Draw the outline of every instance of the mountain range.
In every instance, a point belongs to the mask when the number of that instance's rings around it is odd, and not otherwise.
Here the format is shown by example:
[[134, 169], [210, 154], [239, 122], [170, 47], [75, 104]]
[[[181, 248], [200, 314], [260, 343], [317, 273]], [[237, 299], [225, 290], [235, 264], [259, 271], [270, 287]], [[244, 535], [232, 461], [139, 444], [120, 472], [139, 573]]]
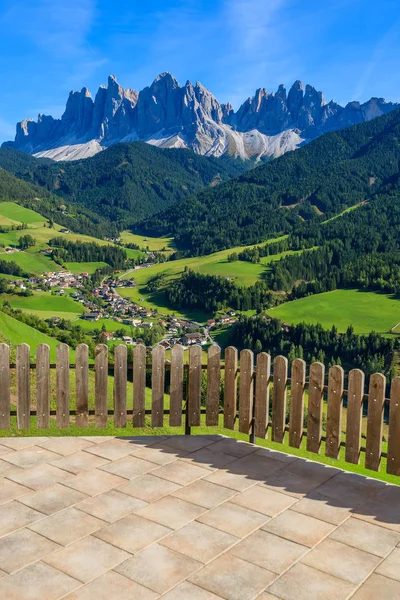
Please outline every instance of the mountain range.
[[40, 113], [37, 120], [25, 119], [17, 124], [15, 140], [3, 144], [38, 156], [59, 160], [74, 160], [89, 157], [117, 142], [143, 141], [162, 148], [188, 148], [201, 155], [219, 157], [226, 154], [244, 159], [277, 157], [325, 133], [367, 121], [387, 113], [400, 106], [380, 98], [372, 98], [365, 103], [351, 102], [343, 107], [333, 101], [326, 102], [322, 94], [313, 87], [296, 81], [288, 92], [282, 84], [274, 94], [261, 87], [235, 111], [230, 103], [221, 104], [208, 89], [198, 82], [194, 85], [189, 81], [183, 86], [167, 71], [158, 76], [151, 85], [140, 91], [122, 87], [113, 75], [109, 76], [107, 87], [101, 85], [94, 98], [86, 87], [79, 91], [70, 92], [63, 115], [59, 120]]

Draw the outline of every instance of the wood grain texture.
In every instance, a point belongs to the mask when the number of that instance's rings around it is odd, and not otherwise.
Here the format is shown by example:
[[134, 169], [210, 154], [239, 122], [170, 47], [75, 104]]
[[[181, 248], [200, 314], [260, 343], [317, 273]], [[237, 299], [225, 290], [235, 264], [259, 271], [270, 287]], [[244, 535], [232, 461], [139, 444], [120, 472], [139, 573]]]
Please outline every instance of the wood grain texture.
[[291, 377], [291, 390], [290, 407], [289, 430], [289, 445], [296, 448], [299, 448], [301, 444], [303, 433], [304, 409], [305, 382], [306, 376], [306, 365], [304, 360], [297, 358], [292, 362]]
[[183, 388], [183, 374], [184, 352], [183, 348], [180, 344], [176, 344], [171, 351], [171, 361], [170, 384], [170, 413], [169, 422], [170, 426], [182, 426]]
[[248, 435], [249, 434], [252, 421], [253, 405], [253, 393], [254, 387], [253, 382], [254, 360], [254, 356], [252, 350], [243, 350], [240, 354], [240, 369], [239, 402], [239, 431]]
[[206, 408], [206, 426], [217, 426], [219, 417], [219, 409], [221, 373], [220, 367], [221, 355], [221, 348], [213, 343], [208, 350], [207, 373], [207, 385]]
[[365, 380], [364, 373], [358, 369], [354, 369], [349, 372], [348, 383], [347, 406], [346, 434], [345, 455], [345, 461], [354, 464], [359, 464], [360, 459], [362, 424], [363, 401]]
[[284, 439], [286, 416], [287, 391], [288, 362], [286, 357], [281, 356], [277, 356], [274, 360], [273, 389], [273, 400], [272, 423], [272, 441], [283, 443]]
[[201, 384], [202, 374], [201, 363], [202, 351], [201, 347], [196, 345], [189, 348], [189, 354], [188, 388], [188, 426], [200, 426], [201, 395]]
[[257, 362], [255, 386], [255, 412], [254, 416], [255, 422], [255, 436], [263, 439], [267, 439], [268, 435], [269, 405], [270, 403], [270, 382], [271, 360], [270, 355], [262, 351], [257, 357]]
[[237, 402], [237, 378], [238, 356], [237, 348], [230, 346], [225, 349], [225, 366], [224, 389], [224, 427], [233, 430], [235, 425]]
[[365, 467], [378, 472], [380, 466], [382, 445], [383, 425], [383, 415], [386, 379], [384, 375], [377, 373], [370, 376], [368, 404], [367, 431], [366, 444]]
[[133, 355], [133, 427], [145, 427], [145, 399], [146, 377], [146, 348], [143, 344], [139, 344], [134, 348]]
[[120, 428], [126, 427], [127, 419], [127, 347], [121, 344], [116, 346], [114, 352], [114, 390], [113, 388], [114, 396], [114, 423], [115, 427]]
[[50, 425], [50, 347], [46, 344], [40, 344], [36, 350], [36, 412], [36, 424], [38, 429], [47, 429]]
[[68, 428], [70, 423], [70, 395], [69, 372], [69, 346], [66, 344], [59, 344], [56, 349], [56, 424], [58, 428]]
[[325, 368], [323, 364], [318, 362], [313, 362], [310, 367], [309, 380], [308, 413], [307, 424], [307, 450], [311, 452], [320, 453], [322, 434], [323, 397], [324, 388]]
[[342, 409], [344, 382], [344, 372], [341, 366], [336, 365], [329, 368], [328, 385], [328, 399], [327, 414], [326, 437], [325, 456], [337, 459], [339, 455], [341, 441], [342, 427]]
[[28, 429], [30, 426], [30, 403], [31, 399], [30, 388], [30, 347], [26, 344], [17, 345], [16, 354], [16, 375], [17, 397], [17, 425], [18, 429]]
[[388, 474], [400, 476], [400, 377], [395, 377], [391, 383], [389, 421], [388, 444], [387, 469]]
[[107, 426], [108, 416], [108, 347], [104, 344], [98, 344], [95, 349], [95, 421], [96, 427], [102, 428]]
[[89, 396], [88, 385], [89, 367], [88, 369], [89, 361], [89, 350], [87, 344], [79, 344], [76, 349], [76, 369], [75, 373], [76, 387], [76, 416], [75, 423], [77, 428], [84, 428], [88, 427], [88, 400]]
[[8, 345], [2, 342], [0, 345], [0, 429], [10, 429], [10, 350]]
[[165, 347], [158, 345], [152, 349], [152, 427], [159, 427], [163, 426], [164, 397], [165, 381]]

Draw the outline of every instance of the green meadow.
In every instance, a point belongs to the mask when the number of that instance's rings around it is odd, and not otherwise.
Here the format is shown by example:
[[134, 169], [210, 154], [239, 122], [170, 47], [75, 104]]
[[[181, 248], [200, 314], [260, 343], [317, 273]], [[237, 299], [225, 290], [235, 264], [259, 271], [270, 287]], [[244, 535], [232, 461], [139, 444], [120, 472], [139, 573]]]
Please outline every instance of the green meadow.
[[150, 251], [162, 251], [165, 247], [166, 251], [170, 251], [174, 249], [173, 238], [171, 237], [151, 237], [132, 233], [126, 230], [120, 234], [121, 240], [124, 244], [130, 243], [138, 245], [141, 248], [146, 248], [148, 247]]
[[344, 332], [349, 325], [353, 326], [355, 332], [361, 334], [373, 331], [380, 333], [389, 333], [400, 321], [400, 300], [396, 299], [391, 295], [345, 289], [318, 294], [286, 303], [268, 311], [270, 316], [280, 319], [289, 324], [297, 324], [303, 322], [311, 324], [319, 323], [326, 328], [331, 328], [334, 324], [340, 332]]
[[3, 294], [1, 298], [8, 301], [12, 308], [22, 310], [28, 313], [34, 314], [44, 320], [53, 316], [58, 316], [65, 319], [74, 320], [78, 318], [84, 311], [83, 305], [75, 301], [67, 295], [63, 296], [53, 295], [49, 292], [35, 291], [32, 296], [26, 297], [14, 294]]

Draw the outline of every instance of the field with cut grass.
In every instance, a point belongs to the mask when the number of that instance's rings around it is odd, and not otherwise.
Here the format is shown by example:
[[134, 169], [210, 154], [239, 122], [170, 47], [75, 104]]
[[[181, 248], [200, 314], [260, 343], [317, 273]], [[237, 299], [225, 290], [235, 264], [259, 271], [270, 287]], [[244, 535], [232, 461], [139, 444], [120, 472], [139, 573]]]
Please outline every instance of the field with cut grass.
[[396, 299], [391, 295], [353, 290], [335, 290], [335, 291], [318, 294], [283, 304], [267, 312], [272, 317], [278, 318], [289, 324], [297, 324], [302, 322], [313, 324], [319, 323], [326, 328], [331, 328], [334, 324], [340, 332], [344, 332], [349, 325], [353, 325], [355, 333], [363, 334], [372, 331], [384, 334], [390, 333], [392, 329], [400, 322], [400, 300]]
[[92, 274], [98, 269], [107, 266], [107, 263], [103, 262], [71, 262], [64, 264], [67, 270], [74, 274], [78, 274], [86, 272]]
[[[20, 224], [24, 223], [29, 225], [30, 224], [42, 223], [47, 220], [42, 216], [38, 213], [32, 210], [19, 205], [14, 202], [0, 202], [0, 225], [7, 224]], [[2, 219], [10, 221], [8, 223], [3, 223]]]
[[14, 262], [20, 266], [25, 272], [35, 275], [41, 275], [46, 272], [52, 271], [53, 272], [62, 270], [60, 266], [47, 256], [38, 252], [31, 248], [29, 250], [10, 254], [6, 253], [0, 251], [0, 259], [10, 262]]
[[166, 251], [170, 251], [174, 249], [173, 238], [171, 237], [150, 237], [132, 233], [126, 230], [121, 233], [120, 235], [122, 243], [130, 243], [138, 245], [141, 248], [146, 248], [148, 247], [150, 251], [162, 251], [165, 247]]
[[26, 297], [14, 294], [3, 294], [0, 299], [9, 301], [12, 308], [22, 310], [25, 312], [33, 314], [44, 320], [53, 316], [58, 316], [65, 319], [74, 320], [78, 318], [84, 311], [83, 305], [75, 301], [67, 295], [63, 296], [56, 295], [52, 295], [48, 292], [35, 291], [32, 296]]

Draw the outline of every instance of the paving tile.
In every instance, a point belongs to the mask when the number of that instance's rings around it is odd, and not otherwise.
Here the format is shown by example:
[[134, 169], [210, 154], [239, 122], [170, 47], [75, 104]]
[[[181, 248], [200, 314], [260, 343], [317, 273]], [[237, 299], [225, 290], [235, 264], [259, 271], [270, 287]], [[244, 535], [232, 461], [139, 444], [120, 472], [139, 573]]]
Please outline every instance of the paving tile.
[[1, 444], [0, 445], [0, 456], [1, 456], [8, 453], [13, 451], [12, 449], [8, 447]]
[[29, 526], [30, 529], [61, 545], [66, 545], [71, 543], [96, 531], [104, 526], [104, 522], [73, 507], [71, 507], [60, 512], [45, 518]]
[[303, 546], [261, 530], [259, 530], [249, 536], [230, 550], [231, 554], [250, 562], [275, 573], [279, 574], [286, 570], [296, 561], [307, 552], [307, 548]]
[[26, 506], [15, 500], [0, 506], [0, 536], [4, 535], [28, 525], [44, 517], [43, 514]]
[[27, 469], [16, 469], [11, 471], [6, 474], [7, 478], [12, 480], [33, 490], [37, 490], [71, 478], [71, 474], [50, 464], [44, 463]]
[[229, 502], [226, 502], [221, 505], [209, 511], [203, 515], [197, 518], [198, 521], [205, 524], [240, 538], [242, 538], [264, 525], [269, 518], [265, 515], [259, 513]]
[[360, 506], [356, 509], [352, 511], [353, 516], [364, 521], [384, 527], [400, 533], [400, 503], [395, 500], [391, 503], [385, 502], [377, 496], [375, 499]]
[[285, 468], [267, 477], [261, 484], [268, 488], [294, 497], [300, 499], [318, 489], [320, 485], [320, 483], [314, 479], [309, 479], [306, 477], [293, 473], [289, 473]]
[[53, 461], [51, 464], [67, 471], [73, 474], [77, 474], [86, 471], [94, 469], [106, 464], [110, 462], [105, 459], [98, 457], [83, 451], [79, 451]]
[[26, 487], [16, 483], [8, 479], [4, 479], [2, 482], [0, 479], [0, 505], [15, 499], [23, 494], [30, 493], [32, 490]]
[[204, 565], [201, 563], [179, 553], [158, 544], [152, 544], [150, 547], [118, 566], [116, 570], [123, 575], [148, 588], [160, 594], [163, 594], [184, 580]]
[[185, 581], [163, 596], [163, 600], [222, 600], [220, 595], [217, 596], [211, 592], [195, 585], [187, 581]]
[[135, 458], [140, 458], [140, 459], [152, 462], [160, 466], [167, 464], [174, 461], [179, 457], [179, 453], [172, 448], [162, 445], [155, 445], [157, 446], [145, 447], [139, 447], [131, 453]]
[[56, 544], [42, 536], [26, 528], [24, 528], [0, 538], [0, 563], [4, 571], [11, 573], [39, 560], [59, 548], [58, 544]]
[[99, 538], [133, 554], [141, 550], [172, 532], [172, 530], [138, 515], [132, 514], [123, 518], [116, 522], [104, 527], [93, 535]]
[[235, 496], [232, 500], [233, 503], [266, 515], [271, 517], [275, 516], [292, 505], [296, 500], [289, 496], [257, 485]]
[[161, 544], [192, 558], [204, 563], [208, 562], [226, 550], [238, 541], [237, 538], [228, 534], [198, 522], [192, 522], [161, 540]]
[[66, 437], [62, 437], [48, 438], [44, 441], [36, 444], [46, 449], [61, 455], [64, 456], [71, 454], [89, 447], [93, 445], [92, 443], [80, 437], [75, 437], [70, 436]]
[[9, 600], [50, 600], [57, 600], [75, 589], [82, 584], [78, 581], [70, 577], [64, 573], [42, 562], [38, 562], [0, 580], [0, 597]]
[[2, 477], [6, 475], [11, 472], [15, 472], [18, 470], [22, 471], [24, 469], [16, 467], [12, 463], [8, 462], [5, 461], [0, 458], [0, 477]]
[[377, 573], [387, 577], [400, 581], [400, 548], [395, 548], [383, 562], [379, 566], [376, 570]]
[[352, 597], [352, 600], [400, 600], [400, 582], [382, 575], [374, 573], [363, 583]]
[[86, 452], [87, 452], [112, 461], [122, 458], [130, 454], [132, 450], [130, 445], [121, 440], [116, 439], [98, 444], [92, 444], [86, 448]]
[[311, 598], [314, 600], [346, 600], [354, 590], [355, 586], [341, 579], [322, 572], [303, 564], [298, 563], [278, 579], [266, 590], [282, 600], [308, 600]]
[[258, 447], [258, 448], [255, 454], [257, 456], [261, 456], [265, 458], [269, 458], [275, 460], [285, 463], [286, 465], [290, 464], [299, 460], [299, 458], [295, 456], [287, 454], [283, 452], [264, 447]]
[[151, 474], [145, 474], [123, 484], [118, 487], [118, 491], [122, 492], [147, 502], [154, 502], [162, 497], [179, 490], [181, 486], [169, 481], [156, 477]]
[[281, 461], [259, 455], [256, 452], [236, 460], [235, 462], [231, 464], [230, 468], [246, 474], [249, 473], [253, 473], [263, 480], [272, 474], [274, 474], [285, 467], [285, 463], [281, 462]]
[[120, 549], [90, 535], [67, 546], [47, 556], [44, 560], [46, 563], [62, 571], [72, 577], [84, 583], [93, 579], [103, 574], [116, 566], [128, 558], [129, 554]]
[[322, 484], [330, 480], [337, 475], [341, 473], [339, 469], [315, 462], [306, 460], [298, 460], [291, 463], [284, 468], [287, 473], [292, 473], [315, 483]]
[[153, 475], [157, 476], [177, 484], [183, 485], [187, 485], [200, 478], [209, 475], [209, 470], [191, 464], [180, 460], [178, 460], [171, 463], [160, 467], [153, 471]]
[[92, 443], [103, 443], [103, 442], [115, 439], [115, 437], [113, 436], [108, 436], [106, 435], [102, 436], [95, 435], [91, 436], [82, 436], [79, 438], [88, 441]]
[[126, 456], [126, 457], [110, 462], [106, 465], [102, 466], [101, 469], [105, 471], [127, 479], [132, 479], [138, 476], [158, 468], [156, 464], [148, 461], [139, 459], [132, 456]]
[[263, 592], [260, 596], [258, 596], [256, 600], [277, 600], [277, 597], [267, 592]]
[[207, 476], [205, 480], [228, 488], [236, 491], [241, 492], [255, 485], [259, 481], [258, 477], [250, 474], [244, 474], [243, 472], [234, 470], [228, 467], [229, 468], [215, 471]]
[[133, 452], [135, 446], [138, 447], [149, 447], [160, 443], [168, 439], [169, 436], [153, 435], [155, 436], [119, 436], [115, 439], [117, 439], [124, 442], [130, 446]]
[[200, 479], [189, 485], [181, 488], [173, 492], [172, 496], [192, 503], [210, 509], [233, 497], [236, 493], [235, 491], [225, 487], [211, 483], [203, 479]]
[[212, 444], [208, 446], [208, 449], [213, 452], [217, 453], [221, 452], [240, 458], [253, 453], [258, 450], [257, 446], [244, 442], [230, 438], [223, 438], [223, 439]]
[[108, 572], [89, 583], [88, 583], [63, 599], [65, 600], [135, 600], [155, 600], [160, 596], [114, 571], [108, 571]]
[[146, 506], [145, 502], [115, 490], [114, 489], [94, 497], [87, 498], [75, 506], [77, 508], [104, 521], [113, 522], [121, 518]]
[[371, 553], [384, 558], [396, 545], [400, 540], [400, 534], [378, 526], [351, 517], [337, 528], [330, 536], [330, 538]]
[[169, 446], [182, 452], [185, 453], [193, 452], [207, 446], [209, 446], [215, 441], [207, 437], [209, 436], [171, 436], [171, 437], [163, 441], [163, 445]]
[[318, 493], [333, 500], [338, 500], [341, 504], [345, 503], [349, 508], [354, 509], [359, 506], [361, 506], [367, 502], [373, 500], [379, 490], [374, 483], [370, 479], [353, 474], [347, 473], [340, 473], [322, 484], [317, 490]]
[[126, 482], [126, 479], [117, 476], [99, 469], [94, 469], [89, 471], [85, 471], [76, 475], [69, 474], [69, 477], [63, 483], [67, 486], [79, 491], [90, 496], [95, 496], [117, 487]]
[[218, 453], [210, 450], [206, 447], [189, 454], [182, 458], [182, 460], [201, 467], [211, 469], [209, 470], [214, 470], [223, 468], [237, 460], [237, 457], [224, 453], [220, 452]]
[[262, 592], [271, 581], [275, 578], [274, 574], [253, 564], [247, 562], [229, 554], [226, 554], [216, 559], [199, 571], [190, 577], [190, 581], [217, 594], [221, 594], [228, 600], [253, 600], [255, 596]]
[[18, 437], [2, 438], [1, 443], [2, 445], [14, 450], [19, 450], [24, 449], [28, 447], [34, 446], [38, 443], [42, 443], [50, 438], [44, 437]]
[[42, 463], [51, 461], [59, 458], [58, 454], [37, 446], [34, 446], [27, 448], [3, 455], [2, 459], [16, 466], [23, 468], [29, 468]]
[[289, 510], [287, 510], [282, 513], [268, 522], [263, 528], [264, 530], [295, 542], [309, 547], [313, 547], [334, 530], [333, 525], [306, 515]]
[[326, 539], [310, 552], [303, 557], [301, 562], [312, 567], [317, 567], [319, 570], [334, 576], [344, 579], [349, 582], [358, 585], [369, 576], [380, 562], [380, 558], [369, 553], [363, 551], [330, 539]]
[[291, 506], [291, 510], [304, 514], [309, 515], [335, 525], [339, 525], [351, 515], [347, 507], [334, 505], [325, 497], [317, 493], [313, 493], [302, 499]]
[[81, 501], [85, 499], [86, 495], [60, 484], [56, 484], [46, 488], [20, 497], [18, 501], [29, 507], [48, 515], [55, 513]]
[[204, 513], [206, 509], [199, 506], [171, 496], [165, 496], [165, 497], [138, 510], [137, 514], [172, 529], [177, 529], [195, 519]]

